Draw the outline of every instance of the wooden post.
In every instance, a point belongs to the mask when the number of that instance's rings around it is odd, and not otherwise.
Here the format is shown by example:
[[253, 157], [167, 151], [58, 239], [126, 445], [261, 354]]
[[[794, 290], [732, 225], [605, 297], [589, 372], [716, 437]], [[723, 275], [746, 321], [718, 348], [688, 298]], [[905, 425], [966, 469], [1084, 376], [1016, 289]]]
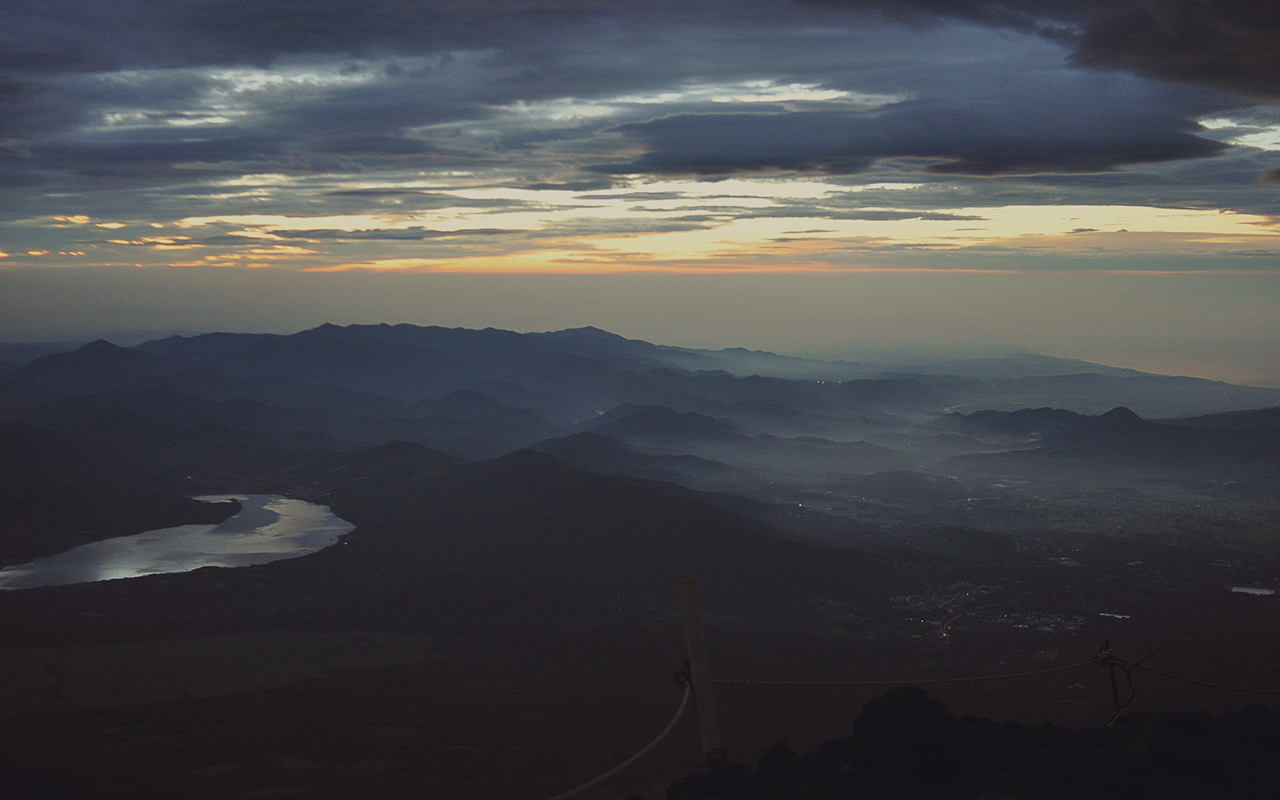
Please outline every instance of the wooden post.
[[699, 723], [702, 747], [709, 764], [716, 764], [724, 758], [715, 706], [713, 689], [695, 583], [691, 580], [679, 583], [679, 592], [685, 626], [688, 659], [690, 668], [690, 676]]
[[[1108, 663], [1115, 713], [1118, 715], [1120, 711], [1120, 703], [1118, 693], [1118, 687], [1115, 672], [1115, 665], [1113, 660]], [[1104, 651], [1109, 657], [1113, 654], [1109, 638], [1104, 640]]]

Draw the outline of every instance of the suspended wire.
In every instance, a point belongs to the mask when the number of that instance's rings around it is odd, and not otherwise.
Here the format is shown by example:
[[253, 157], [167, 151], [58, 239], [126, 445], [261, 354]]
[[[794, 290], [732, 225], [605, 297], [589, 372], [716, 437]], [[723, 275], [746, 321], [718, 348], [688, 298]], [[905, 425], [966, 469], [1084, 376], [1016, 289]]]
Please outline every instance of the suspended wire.
[[783, 685], [906, 685], [970, 682], [996, 680], [1046, 674], [1077, 669], [1097, 663], [1095, 659], [1074, 664], [1038, 670], [1007, 674], [958, 678], [944, 678], [913, 680], [909, 679], [881, 680], [774, 680], [728, 679], [714, 678], [712, 683], [737, 684]]
[[1229, 691], [1260, 694], [1280, 694], [1280, 689], [1258, 689], [1228, 686], [1184, 677], [1175, 675], [1141, 665], [1130, 665], [1134, 668], [1153, 673], [1168, 678], [1188, 683], [1206, 687]]
[[[1137, 662], [1130, 662], [1117, 658], [1111, 648], [1104, 648], [1095, 659], [1068, 665], [1024, 672], [985, 676], [912, 680], [823, 680], [713, 679], [712, 683], [746, 685], [847, 686], [904, 685], [958, 683], [1000, 680], [1063, 672], [1094, 665], [1103, 666], [1112, 665], [1121, 667], [1128, 681], [1129, 697], [1123, 704], [1118, 704], [1116, 715], [1107, 726], [1113, 726], [1134, 697], [1133, 671], [1140, 670], [1187, 683], [1221, 690], [1259, 694], [1280, 694], [1280, 689], [1257, 689], [1229, 686], [1183, 677], [1145, 666], [1144, 662], [1159, 652], [1159, 648]], [[597, 777], [569, 791], [556, 796], [549, 800], [565, 800], [614, 776], [640, 759], [661, 742], [674, 728], [686, 709], [693, 689], [687, 674], [681, 673], [676, 677], [685, 687], [684, 695], [674, 716], [657, 737], [630, 758]]]
[[622, 771], [646, 754], [658, 744], [671, 732], [684, 712], [692, 693], [692, 684], [686, 684], [684, 695], [675, 715], [659, 735], [647, 745], [633, 756], [612, 769], [589, 781], [569, 791], [556, 796], [549, 800], [564, 800], [596, 785]]

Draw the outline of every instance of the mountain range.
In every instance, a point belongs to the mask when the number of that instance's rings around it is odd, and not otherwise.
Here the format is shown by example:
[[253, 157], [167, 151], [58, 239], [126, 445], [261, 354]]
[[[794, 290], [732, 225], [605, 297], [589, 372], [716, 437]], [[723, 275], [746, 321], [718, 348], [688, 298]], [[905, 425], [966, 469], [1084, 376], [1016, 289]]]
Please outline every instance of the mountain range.
[[[147, 796], [549, 796], [616, 764], [665, 725], [672, 673], [684, 660], [675, 584], [697, 580], [718, 675], [749, 677], [928, 679], [1025, 671], [1034, 678], [937, 688], [955, 708], [1086, 727], [1111, 717], [1104, 671], [1041, 675], [1050, 666], [1089, 661], [1107, 636], [1129, 649], [1160, 643], [1168, 670], [1242, 686], [1274, 684], [1280, 621], [1268, 599], [1223, 586], [1269, 587], [1280, 577], [1273, 546], [1280, 505], [1276, 391], [1112, 370], [1033, 356], [868, 374], [866, 365], [801, 360], [745, 351], [694, 351], [636, 342], [593, 329], [537, 334], [396, 326], [325, 326], [293, 335], [219, 334], [165, 339], [126, 349], [101, 341], [57, 353], [24, 349], [0, 382], [0, 557], [12, 564], [102, 537], [223, 518], [234, 509], [191, 499], [214, 493], [278, 493], [323, 504], [357, 527], [336, 544], [309, 555], [256, 566], [0, 592], [0, 644], [6, 651], [3, 734], [16, 745], [0, 777], [19, 798], [131, 793]], [[756, 753], [789, 731], [844, 724], [876, 688], [840, 687], [840, 695], [745, 685], [724, 688], [727, 747]], [[1232, 708], [1209, 689], [1141, 684], [1147, 706]], [[797, 760], [777, 749], [744, 787], [807, 786]], [[949, 732], [988, 738], [999, 727], [938, 715]], [[672, 789], [696, 798], [721, 789], [702, 772]], [[666, 774], [688, 772], [688, 758], [657, 756]], [[686, 725], [672, 739], [694, 754], [697, 735]], [[622, 783], [610, 798], [653, 791]]]
[[[1063, 481], [1113, 479], [1118, 469], [1158, 475], [1220, 473], [1219, 478], [1275, 480], [1279, 392], [1028, 356], [946, 363], [955, 372], [866, 375], [867, 365], [791, 358], [739, 349], [704, 351], [655, 345], [588, 328], [536, 334], [396, 325], [323, 326], [291, 335], [218, 333], [156, 340], [126, 349], [101, 340], [59, 353], [35, 346], [5, 346], [0, 353], [27, 360], [0, 375], [0, 421], [89, 442], [147, 470], [191, 494], [235, 483], [238, 491], [271, 484], [279, 474], [319, 462], [330, 454], [394, 442], [416, 443], [460, 459], [484, 461], [530, 447], [588, 472], [665, 481], [769, 504], [804, 508], [818, 539], [826, 541], [833, 524], [812, 514], [835, 514], [843, 525], [889, 525], [902, 514], [860, 499], [861, 477], [878, 474], [1035, 475]], [[937, 506], [931, 491], [917, 481], [893, 479], [907, 504]], [[7, 462], [18, 472], [22, 449], [11, 449]], [[1046, 397], [1058, 399], [1051, 407], [1030, 404]]]

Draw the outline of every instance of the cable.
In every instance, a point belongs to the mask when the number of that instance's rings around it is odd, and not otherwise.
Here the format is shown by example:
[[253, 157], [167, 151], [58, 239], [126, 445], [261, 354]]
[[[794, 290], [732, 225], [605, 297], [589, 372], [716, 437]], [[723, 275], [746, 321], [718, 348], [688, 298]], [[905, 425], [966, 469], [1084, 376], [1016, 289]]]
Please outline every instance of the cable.
[[569, 791], [556, 796], [549, 800], [563, 800], [600, 783], [625, 769], [646, 754], [668, 735], [681, 717], [687, 705], [692, 692], [692, 684], [686, 684], [683, 698], [675, 715], [661, 733], [651, 742], [633, 756], [607, 772]]
[[[729, 679], [713, 679], [713, 683], [755, 685], [851, 686], [858, 685], [905, 685], [973, 682], [1007, 679], [1063, 672], [1087, 666], [1111, 664], [1123, 668], [1129, 683], [1130, 697], [1120, 707], [1108, 727], [1113, 725], [1134, 698], [1132, 672], [1139, 669], [1172, 679], [1201, 686], [1230, 691], [1261, 694], [1280, 694], [1280, 690], [1233, 687], [1182, 677], [1144, 666], [1143, 662], [1155, 655], [1159, 648], [1137, 662], [1127, 662], [1115, 657], [1113, 652], [1108, 648], [1100, 652], [1098, 657], [1085, 662], [1033, 671], [987, 676], [909, 680], [787, 680]], [[627, 760], [597, 777], [569, 791], [556, 796], [549, 800], [565, 800], [608, 779], [625, 769], [645, 755], [663, 740], [673, 729], [685, 711], [692, 693], [692, 686], [686, 673], [677, 673], [677, 682], [685, 686], [683, 698], [673, 718], [655, 739]]]
[[912, 680], [908, 679], [886, 680], [760, 680], [744, 679], [713, 679], [713, 683], [738, 684], [787, 685], [903, 685], [972, 682], [1022, 677], [1065, 671], [1095, 664], [1095, 659], [1070, 665], [1025, 672], [990, 676]]
[[1149, 672], [1168, 678], [1193, 684], [1206, 687], [1230, 691], [1261, 694], [1280, 694], [1280, 690], [1272, 689], [1254, 689], [1239, 687], [1234, 687], [1216, 684], [1183, 677], [1164, 672], [1148, 667], [1140, 665], [1134, 665], [1136, 669], [1140, 669]]

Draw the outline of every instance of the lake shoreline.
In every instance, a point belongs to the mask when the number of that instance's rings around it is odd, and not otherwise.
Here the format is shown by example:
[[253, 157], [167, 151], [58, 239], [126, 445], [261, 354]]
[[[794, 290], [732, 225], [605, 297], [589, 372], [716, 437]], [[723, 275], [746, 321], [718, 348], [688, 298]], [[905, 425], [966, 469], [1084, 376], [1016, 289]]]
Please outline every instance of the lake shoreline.
[[205, 567], [240, 567], [305, 555], [336, 543], [339, 536], [351, 531], [355, 526], [335, 516], [327, 507], [278, 495], [204, 495], [191, 499], [229, 513], [217, 524], [190, 524], [148, 530], [135, 534], [101, 539], [52, 555], [0, 569], [0, 590], [15, 590], [186, 572]]

